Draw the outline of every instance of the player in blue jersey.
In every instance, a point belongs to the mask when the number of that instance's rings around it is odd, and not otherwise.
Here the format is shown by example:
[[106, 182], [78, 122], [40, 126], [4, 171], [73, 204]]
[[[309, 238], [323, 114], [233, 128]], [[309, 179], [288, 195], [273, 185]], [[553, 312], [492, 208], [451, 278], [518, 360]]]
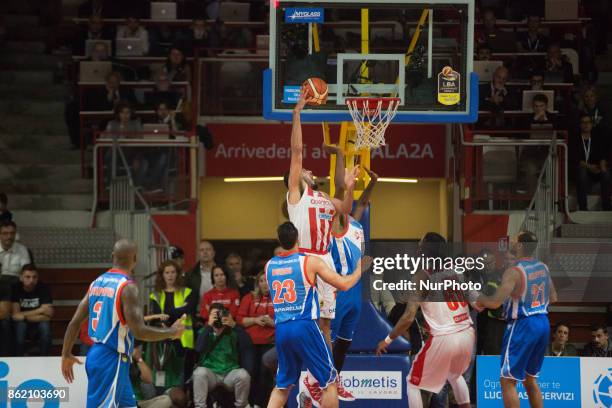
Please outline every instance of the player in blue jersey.
[[505, 317], [508, 323], [503, 339], [501, 353], [501, 369], [500, 380], [505, 408], [520, 408], [520, 401], [516, 389], [516, 382], [523, 382], [532, 408], [543, 408], [542, 396], [537, 382], [537, 378], [541, 369], [550, 335], [550, 325], [547, 314], [549, 304], [557, 301], [557, 295], [548, 269], [545, 264], [533, 258], [537, 245], [537, 237], [532, 232], [524, 231], [519, 234], [512, 248], [517, 258], [517, 264], [504, 272], [501, 283], [494, 295], [488, 296], [481, 295], [476, 302], [490, 309], [496, 309], [503, 304]]
[[[360, 261], [362, 257], [364, 238], [363, 228], [360, 221], [369, 203], [372, 192], [378, 178], [377, 174], [364, 166], [364, 170], [368, 173], [371, 180], [361, 195], [354, 210], [350, 215], [336, 215], [333, 222], [331, 248], [330, 252], [334, 261], [336, 272], [344, 276], [352, 274], [357, 268], [361, 269]], [[337, 390], [339, 399], [345, 401], [354, 401], [355, 399], [351, 392], [345, 389], [340, 377], [346, 355], [352, 342], [353, 336], [359, 322], [362, 304], [360, 281], [348, 291], [336, 293], [336, 314], [334, 319], [331, 323], [331, 339], [333, 346], [334, 365], [338, 372]], [[334, 181], [336, 198], [343, 197], [346, 191], [344, 183], [345, 169], [344, 158], [342, 150], [336, 146], [324, 145], [326, 151], [330, 154], [336, 154], [336, 159]]]
[[137, 287], [132, 277], [137, 258], [137, 247], [134, 241], [123, 239], [115, 243], [112, 255], [114, 267], [101, 275], [92, 282], [87, 293], [80, 303], [66, 331], [63, 343], [61, 367], [62, 373], [67, 382], [71, 383], [74, 379], [73, 368], [74, 364], [83, 364], [71, 353], [82, 323], [88, 318], [88, 332], [94, 343], [87, 355], [86, 366], [88, 381], [87, 408], [107, 408], [136, 407], [136, 402], [129, 378], [129, 368], [134, 345], [134, 337], [146, 341], [160, 341], [168, 339], [179, 339], [184, 331], [184, 317], [178, 320], [169, 328], [158, 328], [145, 325]]
[[283, 407], [287, 401], [290, 388], [298, 383], [302, 368], [306, 368], [310, 374], [304, 379], [304, 385], [309, 393], [314, 406], [326, 408], [339, 406], [335, 382], [337, 374], [333, 364], [331, 353], [317, 324], [320, 315], [316, 278], [318, 277], [339, 290], [348, 290], [358, 282], [361, 276], [361, 270], [357, 269], [352, 275], [342, 276], [329, 268], [322, 259], [298, 252], [298, 229], [290, 222], [286, 222], [278, 227], [278, 239], [285, 252], [273, 258], [266, 264], [265, 271], [274, 308], [276, 347], [278, 355], [278, 368], [275, 387], [269, 401], [269, 408]]

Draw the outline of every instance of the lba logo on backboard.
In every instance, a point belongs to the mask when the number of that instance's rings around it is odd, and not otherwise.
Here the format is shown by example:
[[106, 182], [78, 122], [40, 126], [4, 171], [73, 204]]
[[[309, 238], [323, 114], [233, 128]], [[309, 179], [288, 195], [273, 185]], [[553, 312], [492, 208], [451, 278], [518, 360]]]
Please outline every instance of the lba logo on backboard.
[[399, 371], [342, 371], [341, 378], [344, 387], [354, 395], [358, 399], [402, 399], [402, 373]]
[[324, 8], [287, 8], [285, 11], [285, 23], [324, 23]]

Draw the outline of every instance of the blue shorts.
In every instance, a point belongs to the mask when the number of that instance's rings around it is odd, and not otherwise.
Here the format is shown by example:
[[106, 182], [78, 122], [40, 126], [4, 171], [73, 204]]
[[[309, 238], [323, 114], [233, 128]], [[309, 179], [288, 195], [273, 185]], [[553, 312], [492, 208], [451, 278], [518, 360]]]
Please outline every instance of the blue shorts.
[[130, 363], [130, 359], [107, 346], [100, 344], [94, 344], [88, 352], [85, 365], [88, 380], [87, 403], [87, 408], [125, 408], [137, 406], [129, 375]]
[[276, 347], [278, 358], [278, 367], [276, 381], [277, 388], [287, 388], [298, 383], [302, 369], [307, 369], [310, 373], [319, 383], [323, 389], [336, 380], [337, 374], [330, 351], [317, 324], [314, 320], [294, 320], [277, 324], [275, 329]]
[[545, 354], [550, 335], [550, 325], [547, 315], [540, 314], [518, 319], [509, 323], [506, 327], [503, 339], [501, 351], [501, 377], [520, 381], [524, 381], [527, 375], [534, 377], [539, 375], [544, 359]]
[[351, 288], [348, 292], [337, 291], [336, 308], [336, 314], [334, 319], [331, 324], [331, 338], [334, 342], [337, 338], [345, 340], [352, 341], [355, 332], [360, 318], [362, 303], [360, 296], [360, 287], [356, 297], [352, 292], [355, 288]]

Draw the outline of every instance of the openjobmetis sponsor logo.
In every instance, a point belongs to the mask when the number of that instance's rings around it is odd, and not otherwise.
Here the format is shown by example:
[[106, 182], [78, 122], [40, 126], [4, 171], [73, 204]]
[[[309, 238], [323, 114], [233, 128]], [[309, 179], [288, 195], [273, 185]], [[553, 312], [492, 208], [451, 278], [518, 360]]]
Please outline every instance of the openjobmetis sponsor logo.
[[402, 399], [402, 390], [403, 384], [401, 371], [341, 371], [341, 380], [345, 388], [351, 392], [357, 399]]

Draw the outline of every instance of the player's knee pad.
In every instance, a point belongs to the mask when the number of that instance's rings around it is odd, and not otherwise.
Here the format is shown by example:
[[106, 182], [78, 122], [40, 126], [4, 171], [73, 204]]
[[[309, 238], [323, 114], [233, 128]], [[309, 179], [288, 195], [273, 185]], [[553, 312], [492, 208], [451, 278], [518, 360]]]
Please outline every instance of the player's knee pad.
[[458, 405], [469, 403], [470, 401], [469, 392], [469, 388], [463, 376], [461, 375], [453, 379], [449, 378], [448, 381], [451, 386], [456, 400]]

